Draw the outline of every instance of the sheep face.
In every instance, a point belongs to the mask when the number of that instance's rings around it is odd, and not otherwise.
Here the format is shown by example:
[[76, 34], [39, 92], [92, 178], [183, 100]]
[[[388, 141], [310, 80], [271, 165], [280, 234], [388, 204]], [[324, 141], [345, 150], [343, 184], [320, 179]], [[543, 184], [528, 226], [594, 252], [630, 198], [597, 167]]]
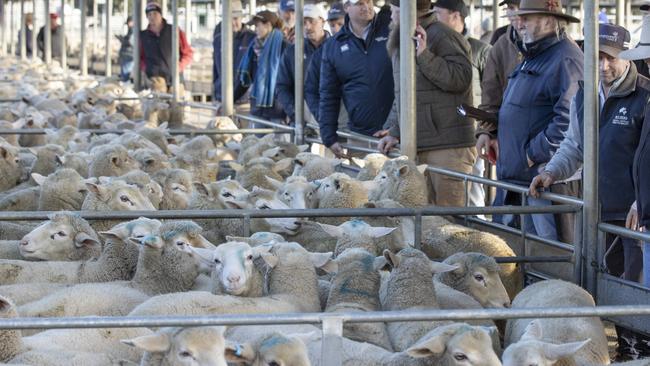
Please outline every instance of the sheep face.
[[63, 261], [70, 260], [75, 257], [85, 257], [81, 252], [93, 251], [102, 246], [101, 242], [87, 233], [83, 232], [78, 232], [77, 228], [73, 227], [69, 220], [50, 220], [39, 226], [26, 235], [20, 242], [19, 249], [22, 257], [34, 260], [44, 260]]
[[316, 201], [315, 196], [318, 186], [317, 184], [308, 182], [304, 177], [289, 177], [285, 183], [280, 182], [267, 176], [267, 180], [276, 190], [276, 197], [293, 209], [311, 209], [316, 207]]
[[226, 347], [226, 358], [229, 362], [253, 366], [285, 365], [298, 366], [310, 366], [307, 348], [301, 339], [297, 336], [287, 336], [277, 333], [272, 333], [254, 344], [250, 343], [240, 344], [242, 345], [228, 344]]
[[[437, 328], [425, 336], [415, 345], [405, 351], [412, 357], [417, 358], [432, 358], [438, 361], [434, 364], [446, 366], [500, 366], [501, 362], [492, 347], [492, 341], [488, 332], [480, 327], [459, 323], [449, 325]], [[534, 365], [534, 363], [520, 364], [524, 366]]]
[[243, 209], [248, 207], [248, 200], [250, 192], [243, 188], [237, 181], [231, 180], [221, 180], [223, 181], [214, 182], [209, 184], [197, 183], [194, 184], [197, 192], [209, 200], [222, 203], [220, 204], [226, 208], [237, 209]]
[[389, 158], [382, 154], [376, 153], [365, 155], [364, 159], [361, 159], [353, 157], [352, 159], [353, 163], [361, 168], [357, 176], [357, 180], [366, 181], [373, 180], [377, 175], [383, 166], [383, 165]]
[[144, 336], [129, 340], [122, 340], [123, 343], [136, 347], [145, 351], [141, 364], [156, 364], [174, 366], [226, 366], [225, 351], [224, 327], [199, 327], [197, 328], [165, 328], [152, 335]]
[[99, 234], [109, 237], [114, 237], [123, 240], [130, 238], [135, 238], [140, 239], [157, 231], [162, 224], [160, 221], [143, 217], [131, 221], [118, 224], [106, 232], [100, 232]]
[[138, 187], [118, 181], [115, 181], [105, 185], [90, 183], [85, 183], [89, 190], [99, 201], [103, 202], [105, 206], [117, 211], [138, 210], [157, 210], [145, 195], [142, 194]]
[[14, 148], [8, 145], [0, 145], [0, 171], [2, 171], [2, 178], [0, 178], [0, 191], [4, 191], [14, 187], [15, 185], [19, 183], [22, 173], [17, 152]]
[[137, 150], [133, 153], [133, 157], [141, 166], [143, 171], [147, 173], [152, 174], [160, 170], [170, 168], [171, 166], [167, 156], [161, 152], [150, 149], [143, 148]]
[[[300, 226], [300, 222], [295, 218], [264, 218], [264, 221], [270, 226], [270, 230], [273, 232], [282, 234], [295, 235]], [[284, 209], [288, 209], [291, 208], [283, 202], [272, 197], [265, 197], [262, 195], [257, 195], [256, 189], [254, 189], [249, 199], [255, 209], [263, 210]]]
[[267, 150], [262, 153], [262, 156], [269, 158], [277, 162], [283, 159], [288, 158], [293, 158], [299, 153], [306, 151], [309, 147], [309, 145], [304, 145], [296, 146], [295, 144], [278, 142], [276, 146]]
[[232, 295], [239, 296], [249, 291], [255, 269], [254, 261], [258, 258], [261, 253], [267, 252], [271, 247], [265, 246], [252, 248], [249, 244], [241, 242], [229, 242], [219, 245], [212, 253], [212, 257], [211, 264], [215, 267], [212, 273], [213, 285], [223, 291], [218, 292]]

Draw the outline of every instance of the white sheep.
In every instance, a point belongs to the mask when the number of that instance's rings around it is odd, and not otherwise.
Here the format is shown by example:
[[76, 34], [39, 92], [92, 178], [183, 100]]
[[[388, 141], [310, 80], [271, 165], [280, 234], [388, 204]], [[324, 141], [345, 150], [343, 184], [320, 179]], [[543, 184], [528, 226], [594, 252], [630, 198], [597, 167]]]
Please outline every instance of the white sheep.
[[428, 205], [428, 193], [427, 184], [423, 172], [426, 166], [416, 166], [415, 163], [409, 160], [397, 158], [385, 162], [381, 170], [373, 180], [375, 186], [369, 193], [369, 197], [370, 201], [376, 201], [388, 199], [393, 200], [406, 207], [422, 207]]
[[341, 166], [343, 161], [340, 159], [332, 159], [319, 156], [315, 154], [302, 152], [296, 155], [294, 162], [294, 170], [292, 174], [294, 176], [300, 176], [305, 177], [308, 181], [312, 181], [324, 179], [336, 172], [336, 169]]
[[296, 209], [310, 209], [315, 208], [317, 203], [315, 195], [318, 185], [310, 182], [304, 177], [300, 176], [296, 176], [288, 177], [286, 181], [282, 182], [267, 176], [267, 180], [276, 192], [276, 197], [285, 203], [291, 208]]
[[193, 178], [190, 172], [182, 169], [164, 169], [152, 174], [155, 181], [162, 187], [163, 193], [163, 198], [160, 205], [161, 210], [175, 210], [187, 209], [193, 192]]
[[370, 181], [374, 179], [382, 168], [386, 161], [390, 160], [386, 155], [378, 153], [372, 153], [368, 154], [362, 159], [355, 157], [350, 158], [354, 164], [361, 168], [356, 177], [358, 180], [365, 181]]
[[4, 172], [0, 176], [0, 192], [6, 191], [16, 186], [20, 181], [22, 173], [18, 159], [18, 150], [10, 144], [0, 144], [0, 171]]
[[77, 171], [67, 168], [62, 168], [45, 177], [37, 173], [32, 173], [32, 179], [38, 184], [40, 193], [37, 202], [39, 211], [55, 211], [64, 210], [77, 211], [81, 209], [83, 203], [88, 189], [85, 183], [92, 183], [93, 179], [84, 179]]
[[93, 148], [90, 152], [93, 158], [89, 166], [89, 176], [95, 177], [106, 176], [120, 176], [125, 174], [132, 170], [139, 168], [137, 162], [130, 157], [126, 148], [120, 145], [112, 144], [108, 144]]
[[362, 248], [376, 256], [381, 255], [385, 249], [389, 249], [394, 252], [397, 252], [405, 247], [403, 243], [394, 241], [390, 235], [394, 232], [396, 228], [384, 227], [372, 227], [362, 220], [356, 219], [346, 222], [338, 226], [323, 224], [319, 224], [328, 234], [337, 239], [336, 248], [333, 255], [337, 256], [348, 248]]
[[230, 167], [237, 172], [235, 178], [245, 189], [250, 190], [255, 186], [267, 189], [275, 189], [268, 181], [267, 176], [279, 181], [282, 180], [281, 172], [290, 168], [292, 163], [292, 159], [285, 159], [275, 162], [268, 158], [261, 157], [252, 159], [244, 165], [233, 162], [230, 163]]
[[[317, 191], [316, 190], [317, 208], [358, 208], [363, 206], [368, 200], [368, 192], [361, 182], [354, 179], [343, 173], [335, 173], [321, 181]], [[338, 217], [336, 218], [319, 218], [317, 221], [325, 224], [338, 225], [351, 219], [348, 217]]]

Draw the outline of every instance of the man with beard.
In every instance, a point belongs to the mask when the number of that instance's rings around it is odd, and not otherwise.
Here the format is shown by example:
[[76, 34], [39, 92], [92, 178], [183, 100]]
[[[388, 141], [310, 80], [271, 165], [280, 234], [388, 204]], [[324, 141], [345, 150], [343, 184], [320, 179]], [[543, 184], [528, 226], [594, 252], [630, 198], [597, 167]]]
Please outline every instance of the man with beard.
[[[325, 10], [319, 5], [308, 4], [304, 6], [303, 16], [304, 30], [305, 35], [304, 44], [304, 66], [303, 73], [306, 73], [313, 54], [319, 49], [328, 37], [327, 33], [324, 29], [326, 14]], [[294, 71], [295, 67], [295, 45], [291, 45], [284, 51], [279, 68], [276, 88], [278, 101], [286, 113], [290, 123], [295, 122], [295, 97], [294, 93], [295, 83]]]
[[[429, 0], [417, 0], [418, 27], [416, 31], [417, 35], [416, 77], [417, 119], [417, 146], [419, 163], [429, 164], [470, 174], [477, 157], [474, 145], [474, 123], [471, 119], [457, 115], [456, 109], [460, 104], [472, 104], [472, 66], [470, 58], [470, 45], [462, 35], [437, 20]], [[386, 153], [399, 142], [399, 86], [400, 82], [399, 67], [399, 0], [391, 0], [392, 22], [388, 45], [389, 54], [393, 63], [393, 74], [395, 89], [395, 102], [383, 130], [374, 135], [382, 138], [377, 146], [380, 152]], [[464, 206], [466, 201], [463, 181], [437, 174], [429, 175], [430, 201], [433, 205], [446, 206]]]

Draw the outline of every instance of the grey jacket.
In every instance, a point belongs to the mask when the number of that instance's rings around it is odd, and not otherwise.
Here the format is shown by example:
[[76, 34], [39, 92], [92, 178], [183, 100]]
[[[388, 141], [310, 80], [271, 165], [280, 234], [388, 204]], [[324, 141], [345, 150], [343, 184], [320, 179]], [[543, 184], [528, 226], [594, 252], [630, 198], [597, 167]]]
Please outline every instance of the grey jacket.
[[473, 73], [472, 80], [472, 92], [474, 105], [480, 105], [482, 100], [481, 86], [488, 57], [489, 52], [492, 46], [487, 43], [471, 37], [466, 37], [466, 38], [470, 45], [471, 49], [472, 69]]
[[[431, 14], [418, 19], [421, 26], [426, 29], [428, 49], [416, 58], [417, 134], [417, 147], [419, 151], [464, 147], [474, 146], [474, 120], [457, 115], [456, 109], [461, 103], [472, 104], [472, 64], [470, 59], [471, 49], [466, 39], [458, 33], [435, 19], [435, 15]], [[384, 126], [391, 136], [399, 137], [399, 29], [393, 29], [389, 37], [388, 47], [393, 65], [395, 100], [391, 111]]]

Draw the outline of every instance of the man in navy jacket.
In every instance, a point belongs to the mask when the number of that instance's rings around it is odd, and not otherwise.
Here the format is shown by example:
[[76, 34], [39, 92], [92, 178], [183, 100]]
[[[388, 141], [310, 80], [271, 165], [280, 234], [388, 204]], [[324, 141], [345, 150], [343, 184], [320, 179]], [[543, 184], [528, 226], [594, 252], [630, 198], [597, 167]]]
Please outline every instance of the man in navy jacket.
[[391, 60], [388, 55], [386, 44], [389, 32], [390, 12], [388, 7], [383, 8], [380, 13], [375, 15], [372, 0], [347, 0], [344, 5], [347, 14], [345, 26], [324, 45], [321, 69], [319, 113], [318, 113], [321, 137], [324, 143], [336, 156], [343, 156], [343, 149], [337, 141], [338, 118], [342, 99], [349, 116], [348, 126], [351, 131], [370, 136], [381, 129], [390, 111], [394, 98]]

